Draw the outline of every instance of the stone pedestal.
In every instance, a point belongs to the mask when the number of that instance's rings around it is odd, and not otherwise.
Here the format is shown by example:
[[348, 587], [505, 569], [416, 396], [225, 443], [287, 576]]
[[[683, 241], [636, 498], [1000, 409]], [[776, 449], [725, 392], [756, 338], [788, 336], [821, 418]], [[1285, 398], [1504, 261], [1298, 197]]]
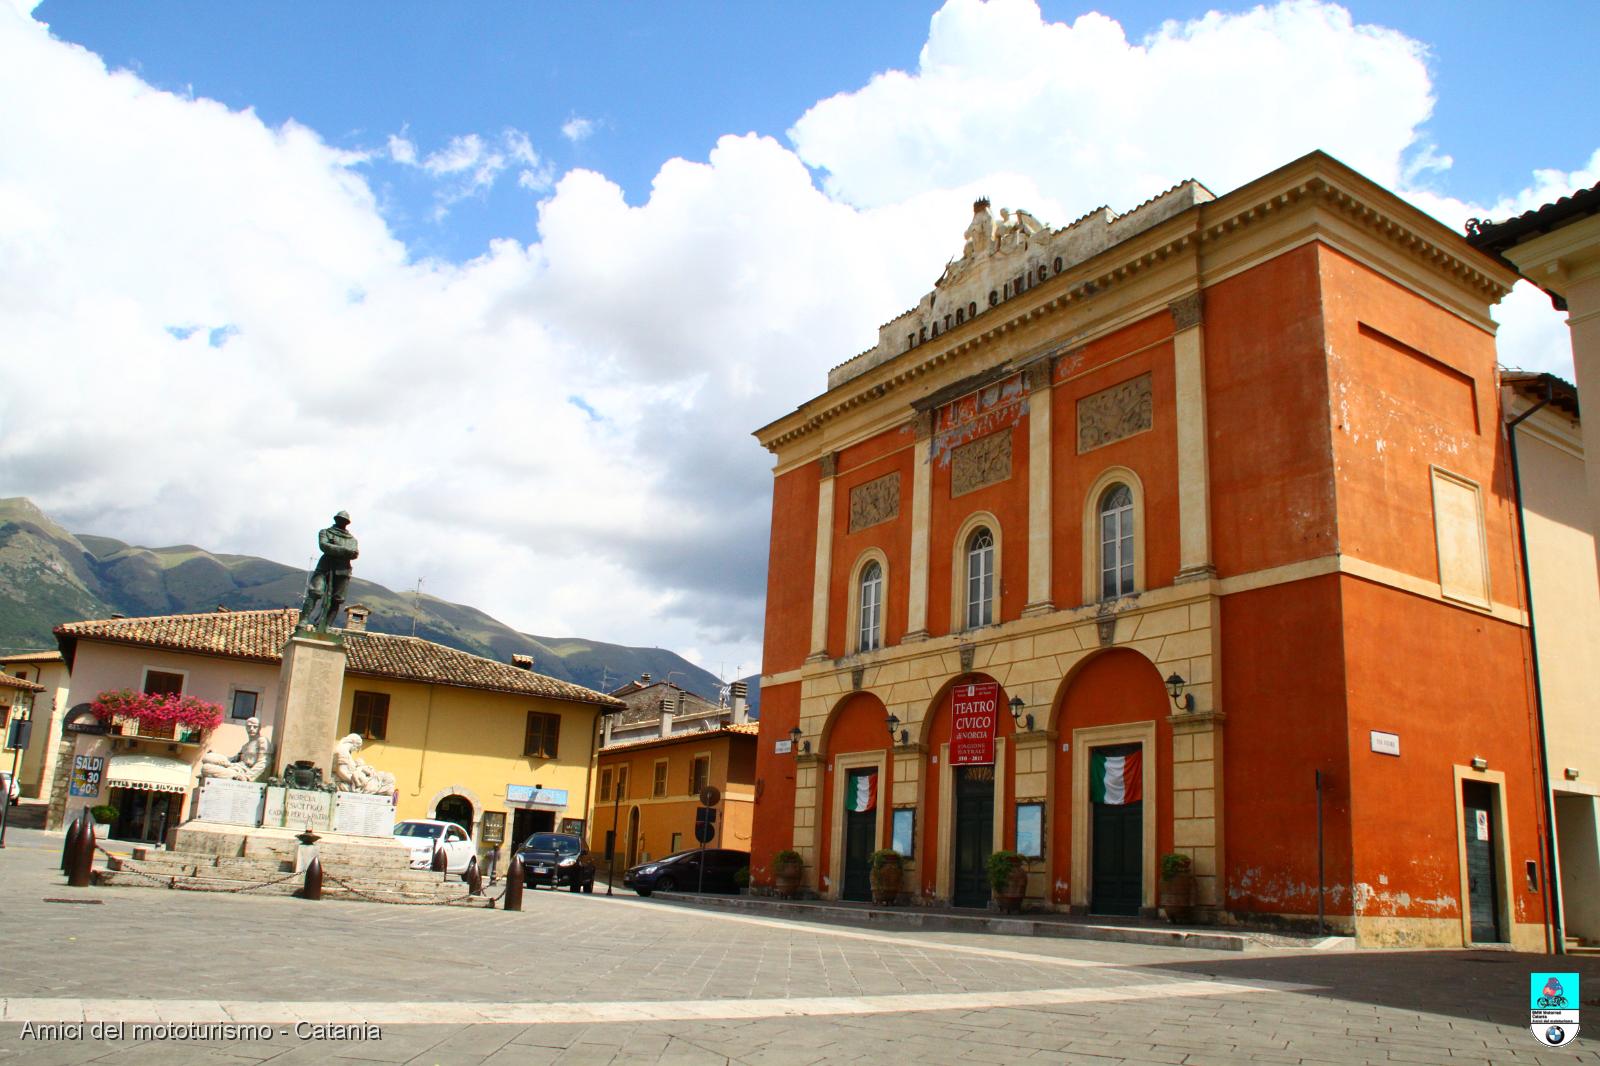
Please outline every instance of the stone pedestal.
[[342, 642], [332, 636], [298, 633], [291, 637], [284, 649], [279, 681], [277, 715], [279, 734], [277, 746], [277, 773], [298, 760], [307, 760], [324, 770], [325, 779], [331, 772], [332, 754], [336, 741], [346, 655]]

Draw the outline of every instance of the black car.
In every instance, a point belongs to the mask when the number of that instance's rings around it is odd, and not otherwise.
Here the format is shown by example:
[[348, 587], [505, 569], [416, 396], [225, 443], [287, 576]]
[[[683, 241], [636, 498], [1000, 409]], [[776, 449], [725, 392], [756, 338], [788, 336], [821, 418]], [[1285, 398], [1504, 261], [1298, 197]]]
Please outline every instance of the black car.
[[565, 885], [572, 892], [593, 892], [595, 865], [581, 838], [575, 835], [550, 833], [533, 833], [517, 851], [524, 865], [524, 882], [527, 887], [547, 886], [555, 890]]
[[703, 851], [697, 849], [680, 852], [659, 860], [634, 866], [625, 872], [623, 886], [634, 889], [640, 896], [649, 896], [653, 891], [672, 892], [694, 892], [702, 889], [701, 867], [704, 863], [703, 890], [707, 892], [737, 893], [741, 889], [735, 874], [749, 866], [750, 854], [744, 851], [708, 848]]

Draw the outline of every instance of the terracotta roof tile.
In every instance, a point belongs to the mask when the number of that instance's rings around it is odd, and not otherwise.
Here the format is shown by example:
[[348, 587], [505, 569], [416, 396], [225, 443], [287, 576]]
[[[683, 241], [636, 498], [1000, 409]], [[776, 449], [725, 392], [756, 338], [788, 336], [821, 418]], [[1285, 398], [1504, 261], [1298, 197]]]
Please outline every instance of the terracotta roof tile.
[[[474, 689], [528, 694], [619, 709], [626, 705], [620, 701], [581, 686], [417, 638], [361, 631], [344, 631], [348, 673], [441, 684]], [[299, 611], [291, 609], [235, 611], [87, 621], [64, 624], [54, 630], [65, 646], [80, 639], [108, 641], [271, 663], [281, 662], [281, 651], [293, 632]]]
[[18, 689], [37, 693], [45, 691], [44, 687], [31, 681], [0, 673], [0, 688]]
[[0, 663], [12, 664], [42, 662], [54, 662], [61, 661], [63, 657], [58, 649], [57, 650], [41, 651], [23, 652], [0, 656]]

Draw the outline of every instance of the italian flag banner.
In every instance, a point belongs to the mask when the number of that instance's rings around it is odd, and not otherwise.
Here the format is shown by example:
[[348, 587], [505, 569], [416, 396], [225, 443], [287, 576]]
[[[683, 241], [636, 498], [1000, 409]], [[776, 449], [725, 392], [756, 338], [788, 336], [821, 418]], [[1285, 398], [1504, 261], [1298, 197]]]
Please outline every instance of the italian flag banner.
[[854, 775], [848, 784], [846, 792], [847, 810], [855, 813], [866, 812], [875, 809], [878, 786], [878, 775], [876, 771], [866, 774]]
[[1142, 752], [1135, 752], [1123, 755], [1108, 755], [1096, 750], [1091, 754], [1090, 777], [1091, 801], [1111, 805], [1124, 805], [1142, 800]]

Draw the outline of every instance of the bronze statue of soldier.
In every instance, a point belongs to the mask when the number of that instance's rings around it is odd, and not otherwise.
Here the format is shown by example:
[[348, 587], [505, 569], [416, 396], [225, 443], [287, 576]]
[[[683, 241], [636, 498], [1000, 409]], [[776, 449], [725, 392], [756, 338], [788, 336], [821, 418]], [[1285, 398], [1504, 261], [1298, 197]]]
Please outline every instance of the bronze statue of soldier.
[[300, 612], [300, 627], [324, 633], [337, 617], [344, 600], [352, 569], [351, 563], [358, 555], [358, 541], [347, 531], [351, 518], [347, 512], [341, 511], [333, 517], [333, 524], [318, 533], [318, 544], [322, 554], [308, 581], [306, 598]]

